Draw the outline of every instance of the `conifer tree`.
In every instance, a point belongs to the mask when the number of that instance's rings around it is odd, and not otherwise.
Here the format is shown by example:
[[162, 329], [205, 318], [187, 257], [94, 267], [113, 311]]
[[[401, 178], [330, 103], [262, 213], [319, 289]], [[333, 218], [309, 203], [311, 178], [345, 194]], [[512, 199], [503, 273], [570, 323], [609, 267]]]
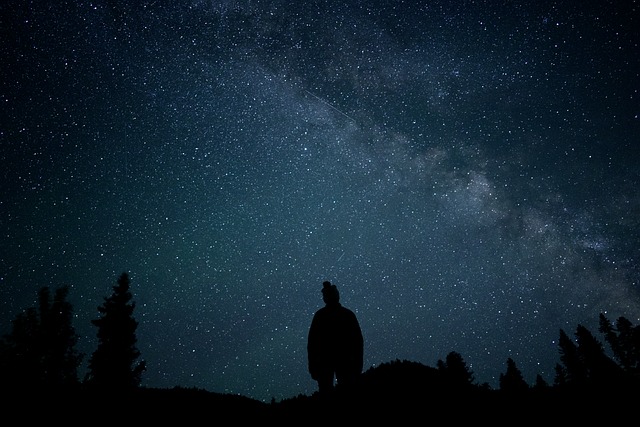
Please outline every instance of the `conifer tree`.
[[29, 307], [17, 315], [12, 324], [11, 332], [3, 337], [1, 345], [1, 359], [0, 374], [4, 385], [8, 387], [24, 389], [39, 387], [43, 380], [42, 376], [40, 342], [40, 332], [38, 312], [35, 307]]
[[504, 374], [501, 373], [499, 379], [500, 390], [512, 392], [518, 392], [523, 391], [528, 389], [529, 387], [523, 377], [521, 372], [512, 358], [507, 358], [507, 368]]
[[610, 320], [601, 313], [599, 317], [599, 331], [604, 334], [606, 342], [608, 343], [613, 353], [615, 359], [625, 371], [636, 374], [640, 373], [640, 326], [633, 326], [629, 320], [622, 316], [617, 319], [615, 329]]
[[565, 386], [568, 382], [566, 369], [565, 368], [562, 364], [558, 363], [556, 363], [555, 367], [554, 386]]
[[541, 374], [537, 374], [535, 382], [533, 388], [537, 390], [543, 390], [548, 389], [549, 385], [544, 379]]
[[587, 328], [582, 325], [578, 325], [576, 331], [576, 338], [578, 345], [578, 349], [581, 360], [587, 371], [589, 381], [593, 383], [601, 383], [615, 380], [620, 377], [622, 369], [610, 358], [605, 354], [603, 345], [597, 340]]
[[130, 281], [128, 273], [122, 273], [113, 289], [112, 295], [106, 298], [98, 310], [101, 314], [100, 318], [91, 321], [97, 328], [98, 345], [89, 361], [89, 371], [85, 380], [88, 385], [104, 390], [131, 390], [139, 386], [141, 381], [141, 376], [146, 367], [145, 361], [137, 361], [141, 354], [136, 346], [137, 341], [136, 332], [138, 323], [133, 316], [135, 307], [130, 290]]
[[437, 366], [440, 371], [444, 373], [446, 379], [450, 386], [457, 388], [460, 387], [467, 387], [472, 385], [475, 379], [472, 371], [468, 367], [461, 354], [457, 352], [453, 351], [447, 354], [445, 361], [439, 360], [437, 362]]
[[78, 337], [72, 324], [72, 306], [67, 300], [69, 289], [68, 285], [57, 289], [51, 303], [46, 302], [41, 309], [41, 326], [43, 335], [45, 354], [43, 360], [48, 383], [52, 386], [70, 386], [78, 383], [77, 369], [84, 355], [75, 351], [75, 347], [78, 341]]
[[75, 350], [78, 338], [72, 323], [72, 305], [66, 301], [70, 287], [64, 286], [57, 289], [52, 300], [49, 287], [42, 287], [38, 294], [38, 309], [31, 307], [18, 314], [13, 322], [11, 332], [3, 337], [0, 347], [0, 369], [3, 383], [16, 388], [45, 390], [78, 385], [77, 370], [84, 356]]
[[588, 374], [581, 357], [577, 346], [566, 333], [565, 331], [561, 329], [558, 345], [559, 344], [560, 360], [564, 368], [564, 371], [567, 384], [578, 385], [586, 383], [588, 378]]

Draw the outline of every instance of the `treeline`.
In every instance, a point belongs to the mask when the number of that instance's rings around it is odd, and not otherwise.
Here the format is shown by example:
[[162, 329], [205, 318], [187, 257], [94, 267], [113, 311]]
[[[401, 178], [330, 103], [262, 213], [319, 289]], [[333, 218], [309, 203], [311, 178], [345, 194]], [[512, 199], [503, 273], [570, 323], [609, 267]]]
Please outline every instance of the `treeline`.
[[57, 289], [53, 295], [48, 287], [42, 287], [38, 294], [38, 306], [29, 308], [18, 314], [13, 321], [11, 331], [0, 339], [0, 378], [5, 392], [24, 392], [28, 393], [74, 391], [80, 388], [114, 392], [132, 390], [140, 387], [142, 374], [146, 367], [137, 346], [136, 331], [138, 324], [133, 315], [135, 307], [130, 290], [130, 279], [128, 273], [122, 273], [113, 287], [113, 292], [98, 308], [100, 317], [91, 321], [97, 328], [98, 345], [88, 360], [88, 372], [84, 378], [79, 378], [78, 369], [85, 356], [76, 350], [78, 338], [72, 323], [73, 307], [67, 300], [70, 286], [63, 286]]
[[562, 328], [559, 332], [558, 348], [560, 361], [555, 366], [555, 375], [551, 386], [538, 373], [534, 384], [529, 385], [523, 378], [513, 359], [507, 358], [506, 372], [499, 376], [499, 389], [505, 391], [523, 391], [531, 388], [542, 389], [550, 386], [562, 389], [571, 389], [578, 390], [620, 387], [631, 385], [637, 386], [640, 379], [640, 326], [633, 326], [629, 320], [622, 316], [617, 319], [614, 325], [603, 313], [599, 313], [599, 332], [603, 334], [605, 342], [609, 345], [609, 355], [602, 343], [584, 325], [578, 325], [575, 331], [573, 340]]
[[[0, 339], [0, 380], [5, 391], [55, 391], [68, 390], [127, 391], [139, 389], [146, 364], [137, 348], [136, 332], [138, 324], [134, 317], [135, 304], [132, 300], [129, 275], [123, 272], [119, 277], [111, 295], [98, 307], [99, 317], [91, 321], [97, 329], [98, 346], [88, 359], [88, 369], [85, 378], [79, 378], [78, 369], [85, 355], [75, 350], [78, 338], [72, 323], [74, 307], [67, 301], [69, 286], [62, 286], [52, 295], [48, 287], [41, 288], [38, 295], [38, 306], [29, 308], [18, 314], [12, 324], [11, 331]], [[603, 314], [599, 315], [599, 329], [610, 351], [584, 326], [578, 325], [573, 339], [561, 328], [559, 339], [559, 358], [552, 383], [548, 383], [538, 374], [533, 384], [528, 384], [512, 358], [506, 359], [506, 371], [499, 376], [499, 391], [515, 394], [532, 390], [573, 390], [623, 388], [629, 386], [637, 388], [640, 376], [640, 326], [634, 326], [626, 317], [619, 317], [614, 323]], [[398, 361], [382, 364], [362, 374], [360, 391], [388, 389], [405, 389], [409, 394], [416, 391], [406, 384], [426, 373], [428, 384], [418, 385], [439, 391], [492, 390], [488, 384], [476, 384], [474, 375], [458, 352], [450, 352], [444, 360], [439, 360], [434, 368], [411, 362]], [[407, 382], [399, 383], [408, 371]]]
[[[635, 326], [626, 318], [620, 315], [615, 324], [602, 313], [599, 313], [599, 330], [611, 350], [607, 353], [604, 345], [584, 326], [579, 324], [576, 329], [573, 340], [563, 329], [559, 330], [558, 350], [560, 360], [555, 366], [555, 375], [551, 385], [538, 373], [533, 384], [527, 383], [513, 358], [507, 358], [505, 372], [499, 375], [499, 391], [515, 393], [531, 390], [545, 390], [551, 388], [563, 390], [588, 390], [636, 387], [640, 385], [640, 326]], [[448, 371], [449, 376], [456, 380], [458, 384], [474, 386], [483, 389], [490, 389], [488, 384], [475, 384], [474, 373], [468, 369], [461, 355], [452, 351], [447, 357], [447, 362], [438, 361], [437, 365], [438, 369]]]

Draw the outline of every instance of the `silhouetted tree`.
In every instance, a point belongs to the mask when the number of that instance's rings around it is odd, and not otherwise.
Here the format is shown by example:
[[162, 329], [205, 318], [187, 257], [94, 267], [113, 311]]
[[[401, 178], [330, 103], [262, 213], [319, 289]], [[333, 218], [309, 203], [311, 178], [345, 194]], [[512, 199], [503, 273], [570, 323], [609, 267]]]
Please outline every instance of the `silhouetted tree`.
[[521, 372], [518, 368], [515, 362], [512, 358], [507, 358], [507, 368], [504, 374], [500, 373], [499, 382], [500, 390], [512, 392], [518, 392], [523, 391], [528, 389], [529, 387], [523, 377]]
[[579, 356], [586, 370], [589, 382], [601, 384], [605, 382], [610, 382], [619, 379], [622, 373], [622, 369], [610, 358], [605, 354], [603, 345], [597, 340], [587, 328], [582, 325], [578, 325], [576, 331], [576, 337]]
[[625, 365], [624, 359], [626, 359], [621, 350], [616, 331], [613, 326], [612, 322], [602, 313], [599, 314], [599, 330], [604, 336], [605, 340], [610, 346], [615, 358], [620, 362], [622, 366], [626, 366]]
[[550, 386], [549, 385], [540, 374], [537, 374], [533, 388], [536, 390], [542, 390], [546, 389]]
[[564, 368], [565, 378], [565, 383], [575, 385], [586, 384], [588, 376], [587, 371], [580, 356], [577, 345], [572, 340], [562, 328], [560, 331], [559, 344], [560, 360]]
[[72, 315], [73, 307], [67, 300], [69, 289], [67, 285], [56, 290], [51, 305], [47, 301], [43, 301], [44, 305], [41, 305], [42, 327], [45, 338], [45, 347], [46, 354], [44, 358], [46, 376], [50, 385], [57, 386], [75, 385], [79, 382], [78, 378], [77, 369], [84, 355], [75, 351], [78, 337], [72, 324]]
[[75, 349], [78, 337], [72, 324], [72, 305], [66, 301], [70, 287], [64, 286], [57, 289], [52, 300], [49, 287], [42, 287], [38, 294], [38, 309], [31, 307], [18, 314], [12, 324], [12, 331], [3, 337], [0, 347], [0, 367], [3, 382], [9, 386], [25, 389], [30, 388], [45, 389], [75, 386], [79, 384], [77, 370], [84, 356]]
[[[559, 345], [561, 356], [561, 363], [563, 364], [565, 376], [565, 383], [574, 386], [611, 384], [622, 379], [623, 369], [612, 359], [605, 354], [604, 347], [593, 335], [587, 328], [582, 325], [578, 325], [575, 334], [576, 339], [575, 344], [562, 329], [560, 333]], [[600, 328], [606, 330], [606, 324]]]
[[555, 370], [554, 383], [555, 386], [562, 386], [566, 385], [568, 381], [566, 369], [559, 363], [558, 362], [555, 366]]
[[609, 345], [613, 353], [614, 358], [624, 370], [630, 373], [640, 373], [640, 326], [633, 326], [629, 320], [622, 316], [617, 319], [615, 329], [609, 320], [601, 313], [599, 316], [599, 331], [604, 334], [605, 340]]
[[140, 353], [136, 346], [137, 341], [136, 332], [138, 322], [134, 319], [133, 314], [135, 307], [130, 290], [130, 281], [128, 273], [122, 273], [113, 289], [113, 294], [105, 299], [103, 303], [98, 309], [102, 317], [91, 321], [97, 328], [98, 345], [89, 361], [89, 371], [85, 380], [87, 384], [103, 389], [120, 390], [130, 390], [139, 386], [141, 381], [141, 376], [146, 367], [144, 360], [137, 363]]
[[446, 356], [445, 361], [439, 360], [437, 362], [437, 367], [444, 375], [448, 384], [452, 387], [458, 388], [472, 385], [475, 379], [472, 371], [468, 367], [461, 354], [453, 351]]
[[41, 364], [40, 335], [40, 328], [37, 308], [30, 307], [19, 313], [13, 321], [11, 332], [3, 337], [2, 344], [2, 355], [1, 360], [2, 382], [8, 387], [28, 388], [39, 387], [43, 381], [43, 372]]

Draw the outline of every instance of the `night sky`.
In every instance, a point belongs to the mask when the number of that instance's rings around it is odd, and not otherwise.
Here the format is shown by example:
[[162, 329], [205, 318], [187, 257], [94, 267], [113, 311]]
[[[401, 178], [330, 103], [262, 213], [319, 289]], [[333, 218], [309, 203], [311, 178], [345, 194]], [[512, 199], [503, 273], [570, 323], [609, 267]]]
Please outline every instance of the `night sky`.
[[38, 289], [69, 284], [79, 351], [86, 353], [80, 374], [96, 344], [96, 329], [90, 322], [122, 272], [130, 273], [139, 348], [147, 365], [142, 385], [155, 388], [193, 387], [268, 401], [314, 393], [316, 385], [307, 372], [306, 339], [312, 316], [323, 305], [320, 290], [325, 279], [337, 285], [343, 304], [357, 314], [365, 340], [365, 369], [399, 358], [434, 366], [452, 350], [461, 354], [478, 381], [496, 388], [510, 356], [531, 385], [538, 373], [553, 383], [560, 328], [572, 336], [578, 323], [586, 326], [604, 343], [597, 330], [598, 314], [640, 322], [640, 29], [639, 1], [217, 1], [133, 1], [5, 0], [0, 6], [0, 152], [2, 187], [0, 202], [0, 332], [5, 334], [19, 311], [36, 305]]

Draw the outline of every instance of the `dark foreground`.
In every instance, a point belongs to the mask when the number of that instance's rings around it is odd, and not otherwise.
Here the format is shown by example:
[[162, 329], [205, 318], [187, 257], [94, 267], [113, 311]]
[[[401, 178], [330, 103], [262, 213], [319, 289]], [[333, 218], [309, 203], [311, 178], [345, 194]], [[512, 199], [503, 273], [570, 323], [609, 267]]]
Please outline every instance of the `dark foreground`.
[[442, 377], [437, 370], [420, 364], [405, 362], [380, 366], [362, 375], [360, 383], [351, 389], [338, 389], [327, 397], [316, 393], [311, 396], [302, 395], [276, 402], [266, 403], [242, 396], [215, 393], [204, 390], [183, 388], [163, 389], [140, 388], [128, 393], [119, 393], [80, 389], [70, 391], [10, 393], [1, 399], [4, 418], [9, 420], [51, 422], [67, 425], [134, 425], [138, 423], [158, 423], [183, 426], [194, 425], [244, 425], [255, 422], [302, 426], [307, 425], [365, 423], [400, 425], [424, 425], [445, 423], [491, 423], [495, 425], [542, 425], [579, 422], [600, 423], [626, 423], [636, 419], [640, 410], [640, 382], [635, 379], [574, 387], [541, 387], [509, 392], [468, 384], [452, 384], [449, 378]]
[[561, 391], [552, 389], [509, 394], [500, 391], [478, 390], [464, 392], [420, 393], [410, 395], [400, 390], [389, 390], [385, 392], [370, 390], [358, 395], [337, 392], [332, 396], [324, 398], [316, 394], [309, 396], [303, 395], [277, 402], [266, 403], [240, 396], [214, 393], [195, 389], [174, 388], [170, 389], [140, 389], [130, 394], [124, 395], [85, 392], [49, 396], [38, 399], [21, 398], [21, 403], [4, 398], [3, 414], [10, 419], [28, 421], [62, 422], [66, 425], [94, 425], [146, 423], [167, 423], [181, 426], [207, 424], [238, 425], [257, 422], [274, 422], [280, 425], [316, 425], [328, 423], [392, 423], [396, 425], [424, 425], [444, 422], [489, 422], [502, 425], [537, 424], [583, 421], [609, 423], [623, 423], [630, 416], [637, 417], [638, 392], [629, 393], [612, 390], [606, 391]]

